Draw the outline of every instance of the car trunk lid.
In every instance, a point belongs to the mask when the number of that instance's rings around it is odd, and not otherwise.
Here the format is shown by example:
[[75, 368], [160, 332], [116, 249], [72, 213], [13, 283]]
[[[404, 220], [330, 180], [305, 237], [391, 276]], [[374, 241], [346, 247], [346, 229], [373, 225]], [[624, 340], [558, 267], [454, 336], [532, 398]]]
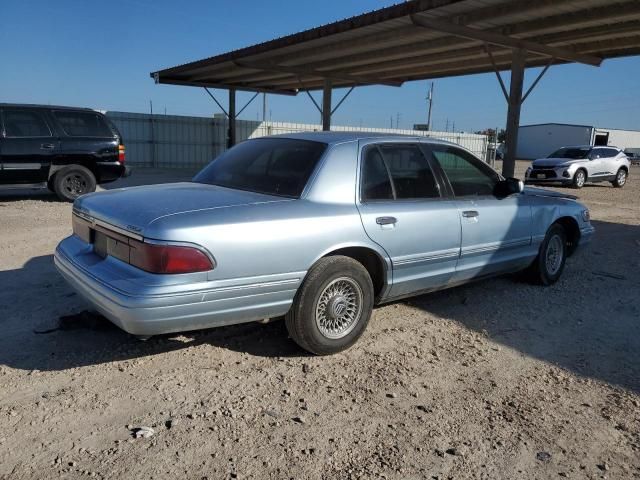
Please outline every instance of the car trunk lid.
[[285, 198], [253, 192], [231, 189], [212, 185], [189, 182], [126, 188], [92, 194], [81, 197], [74, 203], [74, 212], [91, 221], [96, 220], [137, 236], [144, 236], [145, 229], [156, 220], [163, 217], [191, 212], [270, 202], [287, 201]]

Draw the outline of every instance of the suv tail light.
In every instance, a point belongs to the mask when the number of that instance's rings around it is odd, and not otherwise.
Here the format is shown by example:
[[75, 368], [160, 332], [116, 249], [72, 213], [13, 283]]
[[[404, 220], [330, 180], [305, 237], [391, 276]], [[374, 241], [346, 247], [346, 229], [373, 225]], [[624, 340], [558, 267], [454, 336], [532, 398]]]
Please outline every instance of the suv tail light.
[[125, 147], [123, 144], [119, 144], [118, 147], [118, 162], [120, 162], [122, 164], [126, 163], [125, 162]]
[[213, 269], [214, 265], [207, 255], [197, 248], [192, 247], [169, 245], [159, 245], [129, 240], [130, 252], [129, 259], [129, 263], [134, 266], [148, 272], [160, 274], [173, 274], [192, 273], [206, 271]]

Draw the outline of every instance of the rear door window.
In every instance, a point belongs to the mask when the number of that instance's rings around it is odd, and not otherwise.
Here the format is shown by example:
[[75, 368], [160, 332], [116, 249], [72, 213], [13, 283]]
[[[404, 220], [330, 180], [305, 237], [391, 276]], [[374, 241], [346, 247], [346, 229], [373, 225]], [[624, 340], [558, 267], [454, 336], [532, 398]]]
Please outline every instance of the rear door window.
[[619, 152], [617, 149], [611, 148], [603, 148], [603, 157], [606, 158], [612, 158], [617, 156]]
[[4, 126], [5, 136], [13, 138], [44, 137], [50, 137], [52, 134], [42, 114], [34, 110], [4, 109], [2, 115]]
[[52, 112], [65, 133], [70, 136], [85, 137], [114, 137], [113, 133], [104, 120], [101, 115], [91, 112], [80, 112], [59, 110]]
[[371, 146], [365, 151], [363, 168], [362, 195], [363, 201], [400, 199], [417, 199], [440, 198], [439, 188], [430, 166], [419, 147], [411, 144], [386, 144], [378, 146]]

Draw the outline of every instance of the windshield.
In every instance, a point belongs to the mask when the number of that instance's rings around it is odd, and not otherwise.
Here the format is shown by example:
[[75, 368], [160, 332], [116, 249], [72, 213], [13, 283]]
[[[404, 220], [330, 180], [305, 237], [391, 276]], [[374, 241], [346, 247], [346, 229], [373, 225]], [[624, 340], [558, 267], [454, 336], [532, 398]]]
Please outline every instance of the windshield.
[[566, 147], [558, 150], [551, 154], [548, 158], [556, 158], [579, 159], [583, 159], [587, 158], [589, 153], [592, 149], [589, 147]]
[[225, 152], [213, 161], [194, 177], [193, 181], [230, 188], [295, 198], [300, 197], [316, 165], [326, 148], [326, 144], [317, 142], [284, 138], [262, 138], [245, 141]]

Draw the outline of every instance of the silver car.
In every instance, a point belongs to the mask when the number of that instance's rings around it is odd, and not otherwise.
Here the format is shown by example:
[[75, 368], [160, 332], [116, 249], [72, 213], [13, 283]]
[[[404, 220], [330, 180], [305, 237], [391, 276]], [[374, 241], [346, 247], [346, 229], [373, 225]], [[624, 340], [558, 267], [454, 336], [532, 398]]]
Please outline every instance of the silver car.
[[191, 182], [137, 187], [86, 195], [75, 201], [73, 212], [73, 234], [58, 245], [54, 260], [61, 274], [94, 308], [130, 334], [144, 336], [284, 317], [289, 333], [300, 346], [316, 354], [330, 354], [350, 347], [364, 331], [375, 305], [500, 274], [525, 270], [538, 283], [549, 286], [559, 279], [568, 256], [591, 239], [593, 233], [588, 210], [571, 196], [525, 187], [518, 179], [505, 179], [472, 154], [455, 144], [422, 138], [349, 133], [316, 132], [247, 140], [224, 153], [200, 172]]
[[614, 187], [621, 188], [626, 184], [629, 173], [630, 162], [626, 154], [618, 148], [612, 147], [573, 146], [562, 148], [552, 153], [549, 157], [535, 160], [527, 170], [525, 176], [526, 183], [539, 184], [559, 183], [572, 186], [576, 188], [582, 188], [586, 182], [611, 182]]

